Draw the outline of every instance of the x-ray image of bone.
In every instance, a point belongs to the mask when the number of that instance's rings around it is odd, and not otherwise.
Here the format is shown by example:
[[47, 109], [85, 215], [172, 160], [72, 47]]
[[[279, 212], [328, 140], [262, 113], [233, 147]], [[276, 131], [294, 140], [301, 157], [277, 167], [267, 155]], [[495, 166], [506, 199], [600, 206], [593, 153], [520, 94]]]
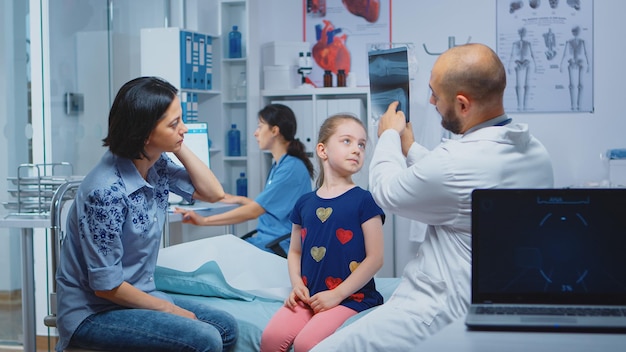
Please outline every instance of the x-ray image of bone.
[[514, 69], [515, 75], [515, 89], [517, 97], [517, 106], [518, 110], [526, 110], [529, 86], [529, 73], [531, 65], [533, 66], [536, 72], [536, 64], [531, 43], [525, 39], [526, 33], [526, 27], [521, 27], [518, 32], [520, 39], [514, 42], [512, 46], [511, 55], [509, 60], [508, 69], [509, 73], [513, 72], [512, 68]]
[[381, 91], [377, 92], [371, 94], [372, 118], [377, 122], [387, 109], [391, 102], [398, 101], [399, 105], [398, 109], [406, 113], [408, 112], [409, 100], [407, 93], [404, 89], [400, 88], [396, 88], [385, 91]]
[[579, 26], [572, 27], [573, 38], [569, 39], [565, 44], [564, 51], [560, 66], [560, 72], [563, 72], [563, 64], [567, 59], [568, 65], [569, 83], [570, 101], [572, 110], [579, 110], [583, 88], [582, 79], [582, 73], [586, 68], [586, 72], [590, 72], [590, 67], [585, 44], [585, 41], [579, 37], [581, 30]]
[[555, 49], [556, 45], [556, 41], [555, 34], [553, 33], [551, 27], [550, 29], [549, 27], [548, 32], [543, 33], [544, 42], [547, 50], [545, 52], [546, 57], [548, 60], [552, 60], [556, 55], [557, 53]]
[[385, 85], [396, 85], [405, 83], [407, 80], [408, 70], [407, 65], [407, 61], [399, 61], [391, 60], [385, 57], [380, 56], [373, 59], [369, 65], [369, 72], [370, 80], [378, 81], [384, 79]]
[[373, 113], [372, 117], [376, 120], [386, 111], [389, 104], [394, 101], [399, 101], [398, 110], [403, 111], [408, 122], [410, 115], [409, 97], [410, 79], [408, 59], [408, 48], [404, 47], [400, 47], [383, 50], [368, 51], [370, 90], [373, 109]]

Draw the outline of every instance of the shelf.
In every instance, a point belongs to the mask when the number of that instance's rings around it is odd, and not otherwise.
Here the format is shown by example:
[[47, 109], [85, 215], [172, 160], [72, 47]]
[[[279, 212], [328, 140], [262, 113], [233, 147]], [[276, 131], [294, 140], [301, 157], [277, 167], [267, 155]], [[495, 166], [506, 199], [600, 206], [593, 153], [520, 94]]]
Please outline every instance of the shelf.
[[221, 60], [225, 63], [242, 63], [242, 64], [246, 62], [247, 58], [243, 57], [245, 58], [224, 58]]
[[247, 161], [247, 157], [245, 156], [224, 156], [223, 160], [226, 162], [245, 162]]
[[221, 91], [217, 90], [206, 90], [196, 89], [180, 88], [179, 90], [181, 91], [193, 93], [208, 95], [220, 95], [221, 93]]
[[312, 88], [304, 87], [306, 88], [301, 88], [278, 90], [262, 90], [261, 95], [265, 97], [300, 96], [310, 96], [314, 95], [319, 96], [328, 95], [332, 96], [347, 95], [360, 95], [369, 93], [369, 87], [339, 87], [317, 88]]
[[247, 104], [247, 100], [227, 100], [222, 102], [225, 104]]

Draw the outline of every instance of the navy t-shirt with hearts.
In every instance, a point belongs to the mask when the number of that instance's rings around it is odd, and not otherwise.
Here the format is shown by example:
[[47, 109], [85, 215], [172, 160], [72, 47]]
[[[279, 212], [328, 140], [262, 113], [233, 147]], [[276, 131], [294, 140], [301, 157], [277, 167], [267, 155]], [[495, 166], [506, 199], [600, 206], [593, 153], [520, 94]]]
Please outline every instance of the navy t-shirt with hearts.
[[[376, 216], [380, 216], [384, 222], [385, 213], [375, 202], [370, 192], [357, 186], [334, 198], [328, 199], [321, 198], [314, 192], [303, 195], [296, 203], [291, 215], [291, 222], [301, 226], [302, 253], [301, 262], [301, 273], [304, 282], [307, 286], [311, 296], [319, 292], [335, 288], [349, 276], [364, 259], [366, 255], [364, 237], [361, 224]], [[373, 277], [365, 286], [344, 300], [341, 304], [359, 312], [383, 303], [383, 297], [376, 289]]]

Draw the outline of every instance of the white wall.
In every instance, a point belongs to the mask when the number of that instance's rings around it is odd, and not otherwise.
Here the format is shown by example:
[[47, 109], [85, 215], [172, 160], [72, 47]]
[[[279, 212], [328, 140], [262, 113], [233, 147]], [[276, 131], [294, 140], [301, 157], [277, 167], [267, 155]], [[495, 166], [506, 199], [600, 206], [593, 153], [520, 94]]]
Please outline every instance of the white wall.
[[[595, 109], [594, 113], [524, 114], [509, 112], [515, 121], [528, 123], [533, 134], [543, 142], [553, 158], [556, 187], [562, 187], [603, 180], [607, 176], [599, 154], [610, 148], [626, 147], [626, 120], [622, 116], [622, 100], [623, 84], [626, 79], [626, 66], [620, 61], [626, 54], [626, 49], [618, 34], [623, 32], [623, 14], [626, 10], [626, 2], [615, 0], [596, 0], [594, 4], [594, 103]], [[421, 47], [424, 43], [431, 52], [441, 52], [448, 48], [448, 36], [455, 36], [457, 44], [465, 43], [471, 35], [471, 42], [481, 42], [495, 49], [496, 39], [496, 0], [441, 0], [437, 1], [419, 0], [392, 0], [392, 41], [415, 43], [419, 67], [411, 104], [412, 119], [416, 135], [430, 147], [434, 146], [441, 136], [439, 117], [434, 109], [428, 103], [428, 81], [431, 67], [436, 57], [427, 54]], [[302, 40], [302, 2], [288, 0], [267, 0], [259, 12], [260, 19], [280, 18], [280, 21], [260, 21], [260, 44], [273, 40], [296, 41]], [[414, 246], [406, 246], [409, 231], [407, 222], [396, 221], [397, 251], [397, 267], [401, 268], [414, 253]]]

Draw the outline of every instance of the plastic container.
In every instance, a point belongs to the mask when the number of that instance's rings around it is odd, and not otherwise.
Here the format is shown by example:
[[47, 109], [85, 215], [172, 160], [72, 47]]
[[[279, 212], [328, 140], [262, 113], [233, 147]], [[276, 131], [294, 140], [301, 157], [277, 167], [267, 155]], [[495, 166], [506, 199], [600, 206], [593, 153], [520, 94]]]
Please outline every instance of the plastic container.
[[240, 132], [237, 128], [237, 124], [231, 124], [231, 128], [228, 132], [228, 156], [241, 156], [241, 136]]
[[264, 74], [264, 89], [268, 90], [277, 89], [292, 89], [302, 82], [298, 78], [297, 69], [291, 66], [281, 65], [283, 66], [264, 66], [263, 70]]
[[240, 172], [240, 176], [236, 181], [236, 195], [241, 196], [247, 197], [247, 180], [246, 175], [244, 172]]
[[234, 25], [231, 32], [229, 32], [229, 46], [228, 48], [229, 58], [242, 58], [242, 39], [241, 32], [238, 31], [238, 26]]

